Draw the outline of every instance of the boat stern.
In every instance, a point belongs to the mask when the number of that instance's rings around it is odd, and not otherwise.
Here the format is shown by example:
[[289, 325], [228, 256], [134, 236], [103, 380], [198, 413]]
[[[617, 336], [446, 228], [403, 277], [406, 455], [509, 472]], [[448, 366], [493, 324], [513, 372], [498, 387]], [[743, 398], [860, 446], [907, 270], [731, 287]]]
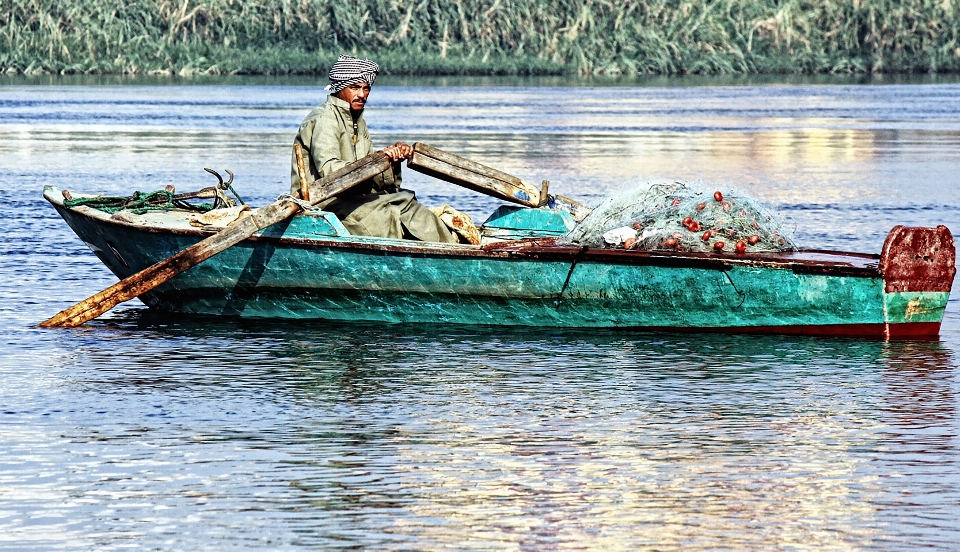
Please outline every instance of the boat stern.
[[889, 339], [933, 338], [938, 337], [942, 320], [956, 272], [956, 255], [954, 239], [948, 228], [942, 225], [935, 228], [912, 228], [898, 225], [888, 234], [882, 250], [879, 266], [884, 282], [884, 303], [885, 337]]

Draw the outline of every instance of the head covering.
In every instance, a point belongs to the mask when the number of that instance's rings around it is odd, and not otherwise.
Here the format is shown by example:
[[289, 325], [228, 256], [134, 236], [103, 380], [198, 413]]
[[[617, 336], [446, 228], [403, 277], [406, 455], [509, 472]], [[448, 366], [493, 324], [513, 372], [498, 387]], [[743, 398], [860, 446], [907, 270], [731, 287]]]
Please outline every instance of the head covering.
[[350, 85], [365, 82], [373, 85], [379, 70], [378, 64], [370, 60], [361, 59], [341, 54], [336, 62], [331, 68], [329, 72], [328, 77], [331, 82], [325, 89], [331, 91], [331, 94], [336, 94]]

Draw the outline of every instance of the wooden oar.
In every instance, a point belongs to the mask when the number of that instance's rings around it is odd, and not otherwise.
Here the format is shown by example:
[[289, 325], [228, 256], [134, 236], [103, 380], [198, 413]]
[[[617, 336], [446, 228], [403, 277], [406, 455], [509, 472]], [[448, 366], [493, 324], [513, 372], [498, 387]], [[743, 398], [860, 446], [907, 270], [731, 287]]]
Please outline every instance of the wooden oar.
[[540, 191], [533, 185], [514, 176], [423, 143], [414, 143], [414, 153], [407, 163], [408, 168], [497, 198], [535, 208], [550, 204], [559, 206], [569, 212], [578, 223], [591, 211], [585, 205], [565, 197], [548, 194], [548, 181], [543, 181]]
[[407, 162], [408, 167], [419, 172], [505, 200], [532, 207], [540, 206], [541, 192], [534, 186], [514, 176], [419, 142], [414, 144], [414, 154]]
[[[61, 312], [40, 324], [40, 327], [75, 327], [99, 316], [118, 304], [127, 301], [145, 293], [166, 282], [182, 272], [248, 238], [256, 232], [292, 216], [301, 209], [296, 203], [288, 200], [279, 200], [254, 211], [231, 226], [125, 279]], [[392, 164], [383, 152], [375, 152], [325, 177], [308, 184], [311, 205], [338, 194], [390, 168]]]

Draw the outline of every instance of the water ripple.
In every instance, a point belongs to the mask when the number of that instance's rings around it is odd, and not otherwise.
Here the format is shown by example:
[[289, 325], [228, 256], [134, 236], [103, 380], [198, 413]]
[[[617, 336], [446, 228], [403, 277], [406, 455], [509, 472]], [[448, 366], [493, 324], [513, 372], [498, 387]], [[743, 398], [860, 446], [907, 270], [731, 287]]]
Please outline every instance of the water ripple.
[[[116, 281], [38, 195], [43, 184], [114, 194], [174, 183], [181, 189], [210, 185], [202, 166], [234, 168], [241, 194], [263, 204], [287, 188], [290, 134], [318, 91], [301, 86], [199, 87], [0, 86], [0, 212], [7, 238], [0, 246], [0, 547], [21, 550], [82, 549], [378, 549], [403, 550], [680, 549], [953, 549], [959, 540], [960, 482], [957, 349], [960, 344], [960, 300], [951, 298], [940, 341], [893, 343], [839, 339], [409, 325], [405, 326], [170, 317], [148, 312], [136, 300], [81, 328], [50, 332], [34, 327], [41, 319]], [[412, 135], [529, 178], [551, 178], [551, 190], [592, 203], [643, 178], [697, 179], [738, 186], [787, 215], [804, 246], [877, 252], [892, 225], [959, 225], [956, 162], [958, 86], [799, 86], [607, 88], [620, 100], [601, 110], [588, 103], [597, 88], [383, 87], [369, 120], [383, 144]], [[481, 221], [498, 203], [488, 198], [408, 173], [407, 180], [425, 202], [457, 205]]]

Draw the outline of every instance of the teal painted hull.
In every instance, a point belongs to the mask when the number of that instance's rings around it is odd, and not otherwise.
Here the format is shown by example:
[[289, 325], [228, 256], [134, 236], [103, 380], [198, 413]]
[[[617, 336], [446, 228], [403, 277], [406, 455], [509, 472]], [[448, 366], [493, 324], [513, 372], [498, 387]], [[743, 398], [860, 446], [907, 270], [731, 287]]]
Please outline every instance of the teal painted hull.
[[[141, 297], [150, 307], [178, 313], [248, 317], [341, 320], [395, 323], [430, 323], [773, 332], [889, 337], [937, 335], [950, 290], [890, 292], [873, 256], [823, 252], [750, 258], [732, 256], [662, 254], [604, 250], [591, 252], [523, 241], [485, 248], [337, 235], [339, 229], [311, 233], [297, 220], [287, 226], [279, 225], [200, 264]], [[124, 278], [204, 238], [210, 231], [152, 227], [111, 220], [83, 209], [68, 209], [51, 200], [69, 224], [118, 277]]]

